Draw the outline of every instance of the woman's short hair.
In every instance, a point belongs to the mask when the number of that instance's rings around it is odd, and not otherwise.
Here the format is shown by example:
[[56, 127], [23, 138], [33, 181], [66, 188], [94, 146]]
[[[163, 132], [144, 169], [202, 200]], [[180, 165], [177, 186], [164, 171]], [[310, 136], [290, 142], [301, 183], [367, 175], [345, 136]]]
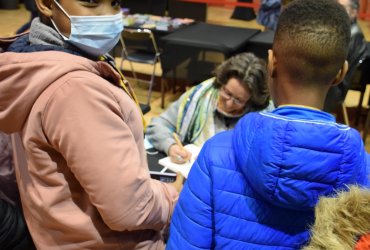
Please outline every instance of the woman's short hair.
[[269, 95], [267, 87], [267, 72], [266, 65], [265, 61], [257, 57], [251, 53], [242, 53], [234, 56], [225, 61], [215, 69], [214, 73], [216, 77], [214, 84], [217, 89], [227, 84], [228, 80], [232, 78], [235, 78], [239, 80], [243, 86], [245, 88], [250, 91], [251, 97], [247, 104], [249, 111], [256, 111], [261, 110], [267, 107], [269, 102]]

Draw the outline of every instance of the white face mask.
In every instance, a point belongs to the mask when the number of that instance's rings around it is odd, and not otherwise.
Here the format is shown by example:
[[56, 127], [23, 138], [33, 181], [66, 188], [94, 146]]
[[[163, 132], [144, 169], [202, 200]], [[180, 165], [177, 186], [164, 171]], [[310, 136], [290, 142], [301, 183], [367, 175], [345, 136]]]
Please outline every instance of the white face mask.
[[241, 117], [246, 113], [244, 112], [240, 114], [231, 114], [224, 111], [222, 109], [217, 106], [216, 108], [219, 113], [228, 118], [237, 118]]
[[71, 24], [71, 32], [69, 38], [68, 38], [61, 33], [52, 18], [52, 23], [57, 31], [62, 37], [66, 41], [72, 44], [88, 54], [94, 56], [104, 55], [114, 48], [114, 47], [118, 42], [123, 29], [122, 14], [97, 16], [70, 16], [56, 0], [53, 1], [70, 20]]

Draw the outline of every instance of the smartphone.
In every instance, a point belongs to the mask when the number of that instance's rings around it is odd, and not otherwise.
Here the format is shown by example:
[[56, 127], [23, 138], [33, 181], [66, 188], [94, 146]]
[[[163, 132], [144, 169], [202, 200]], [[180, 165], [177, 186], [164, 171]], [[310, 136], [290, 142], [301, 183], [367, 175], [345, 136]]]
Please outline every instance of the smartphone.
[[158, 180], [162, 182], [171, 183], [175, 181], [176, 179], [176, 173], [172, 172], [165, 172], [163, 173], [155, 171], [150, 171], [151, 178], [154, 179]]

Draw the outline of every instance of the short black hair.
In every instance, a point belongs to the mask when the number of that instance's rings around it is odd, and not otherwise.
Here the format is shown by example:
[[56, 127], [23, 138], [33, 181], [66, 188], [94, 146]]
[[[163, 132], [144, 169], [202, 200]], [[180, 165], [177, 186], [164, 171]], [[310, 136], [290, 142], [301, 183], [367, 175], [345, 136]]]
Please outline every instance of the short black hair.
[[286, 72], [294, 79], [298, 82], [305, 83], [328, 83], [334, 78], [341, 68], [347, 56], [350, 37], [350, 19], [345, 9], [335, 0], [296, 0], [289, 4], [282, 12], [278, 22], [273, 45], [273, 51], [278, 61], [284, 65]]

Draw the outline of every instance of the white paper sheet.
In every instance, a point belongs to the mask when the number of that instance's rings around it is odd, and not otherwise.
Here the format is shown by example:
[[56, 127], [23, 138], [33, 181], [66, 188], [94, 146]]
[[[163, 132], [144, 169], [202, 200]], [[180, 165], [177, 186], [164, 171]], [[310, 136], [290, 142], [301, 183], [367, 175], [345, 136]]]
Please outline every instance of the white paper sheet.
[[167, 157], [160, 159], [158, 163], [163, 166], [175, 172], [179, 172], [180, 173], [186, 178], [187, 178], [191, 168], [193, 164], [201, 149], [200, 147], [193, 144], [189, 144], [183, 147], [192, 153], [192, 157], [190, 161], [186, 163], [182, 164], [173, 163], [170, 159], [170, 157]]

